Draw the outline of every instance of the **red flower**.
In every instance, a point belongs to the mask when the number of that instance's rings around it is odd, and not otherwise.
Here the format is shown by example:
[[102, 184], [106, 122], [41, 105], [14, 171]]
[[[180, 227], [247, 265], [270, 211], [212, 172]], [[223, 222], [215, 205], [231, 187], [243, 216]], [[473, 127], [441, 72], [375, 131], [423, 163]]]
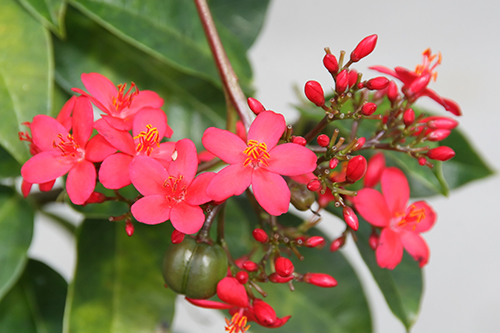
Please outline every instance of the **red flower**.
[[82, 82], [89, 93], [77, 88], [73, 88], [72, 90], [90, 98], [95, 106], [107, 114], [102, 116], [112, 127], [121, 130], [130, 130], [132, 127], [132, 121], [134, 116], [141, 108], [145, 107], [160, 108], [164, 101], [155, 92], [146, 90], [142, 91], [138, 90], [133, 82], [127, 91], [127, 84], [120, 84], [116, 86], [106, 77], [97, 73], [83, 73], [81, 76]]
[[316, 168], [316, 155], [305, 147], [291, 143], [276, 145], [285, 129], [286, 124], [283, 116], [271, 111], [263, 111], [256, 117], [249, 130], [247, 143], [235, 134], [228, 131], [215, 128], [208, 128], [203, 135], [202, 142], [206, 149], [230, 165], [221, 170], [212, 180], [208, 186], [207, 193], [214, 201], [222, 201], [233, 195], [240, 195], [251, 185], [257, 201], [267, 212], [273, 215], [280, 215], [288, 211], [290, 199], [290, 191], [285, 180], [279, 175], [293, 176], [311, 172]]
[[[434, 70], [441, 62], [441, 54], [436, 55], [432, 55], [430, 49], [428, 49], [423, 52], [423, 60], [422, 64], [418, 65], [414, 71], [401, 67], [397, 67], [393, 70], [390, 69], [383, 66], [373, 66], [369, 68], [392, 76], [400, 80], [403, 84], [402, 91], [412, 103], [422, 96], [427, 96], [431, 98], [455, 115], [460, 116], [461, 112], [460, 108], [454, 101], [440, 96], [434, 91], [426, 87], [431, 80], [432, 79], [436, 80], [437, 74]], [[432, 62], [438, 57], [435, 63]]]
[[436, 220], [436, 215], [432, 208], [424, 201], [418, 201], [407, 207], [407, 203], [409, 199], [409, 186], [406, 178], [402, 171], [394, 167], [384, 169], [381, 180], [382, 194], [374, 189], [366, 188], [359, 191], [354, 203], [359, 214], [374, 226], [383, 228], [376, 251], [376, 256], [379, 267], [393, 269], [398, 265], [402, 258], [404, 247], [408, 252], [422, 267], [428, 262], [429, 250], [425, 240], [418, 234], [428, 230], [433, 226]]
[[72, 134], [60, 123], [55, 119], [45, 115], [38, 115], [34, 117], [31, 127], [33, 142], [41, 151], [25, 163], [21, 170], [22, 177], [29, 183], [44, 183], [52, 181], [69, 172], [66, 183], [66, 190], [72, 202], [76, 204], [83, 204], [90, 196], [94, 190], [96, 179], [96, 172], [93, 162], [100, 162], [115, 151], [102, 136], [96, 135], [89, 141], [93, 128], [93, 114], [91, 102], [87, 97], [82, 96], [76, 99], [73, 112], [73, 129]]
[[176, 230], [186, 234], [196, 233], [201, 227], [205, 218], [203, 210], [198, 206], [211, 200], [206, 194], [206, 186], [215, 174], [211, 172], [204, 173], [195, 178], [198, 163], [196, 149], [193, 142], [187, 138], [176, 142], [172, 160], [167, 169], [158, 161], [148, 156], [137, 156], [130, 164], [129, 170], [132, 183], [144, 197], [140, 199], [132, 205], [131, 212], [138, 221], [148, 224], [159, 224], [169, 219]]

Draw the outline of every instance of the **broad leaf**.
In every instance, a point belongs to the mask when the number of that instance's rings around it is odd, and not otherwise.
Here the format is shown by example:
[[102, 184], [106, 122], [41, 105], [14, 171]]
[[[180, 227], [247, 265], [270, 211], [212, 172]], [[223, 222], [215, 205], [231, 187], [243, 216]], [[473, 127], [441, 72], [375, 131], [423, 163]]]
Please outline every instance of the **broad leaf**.
[[151, 226], [135, 222], [135, 234], [129, 238], [124, 229], [123, 223], [88, 219], [83, 222], [77, 238], [77, 247], [78, 253], [76, 270], [74, 280], [70, 285], [65, 316], [64, 332], [153, 332], [171, 326], [174, 312], [175, 293], [165, 288], [161, 272], [161, 266], [163, 254], [170, 241], [170, 235], [173, 229], [169, 223]]
[[13, 286], [21, 274], [27, 260], [27, 251], [31, 242], [33, 231], [33, 224], [34, 214], [32, 209], [29, 204], [12, 189], [4, 186], [0, 186], [0, 268], [0, 299], [4, 296], [9, 289]]
[[52, 31], [60, 36], [64, 36], [64, 30], [63, 23], [64, 15], [66, 4], [65, 0], [19, 0], [20, 3], [38, 20], [45, 26]]
[[20, 175], [20, 173], [21, 165], [4, 149], [1, 145], [0, 147], [0, 177], [4, 178], [5, 177], [16, 177]]
[[50, 36], [41, 24], [29, 14], [14, 0], [2, 0], [0, 4], [0, 115], [2, 119], [0, 123], [0, 144], [20, 163], [25, 162], [30, 156], [26, 145], [17, 138], [20, 130], [25, 131], [25, 127], [21, 125], [22, 122], [31, 121], [36, 114], [47, 114], [51, 107], [52, 73], [52, 61], [50, 57]]
[[32, 332], [41, 333], [62, 332], [62, 327], [67, 287], [67, 283], [59, 274], [43, 263], [34, 260], [30, 260], [27, 265], [22, 277], [0, 303], [0, 332]]

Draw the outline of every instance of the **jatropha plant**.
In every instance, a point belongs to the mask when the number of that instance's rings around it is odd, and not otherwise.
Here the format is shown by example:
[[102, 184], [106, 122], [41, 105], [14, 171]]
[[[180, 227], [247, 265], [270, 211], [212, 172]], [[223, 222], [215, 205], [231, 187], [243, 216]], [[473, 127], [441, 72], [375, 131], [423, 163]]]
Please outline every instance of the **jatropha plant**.
[[[176, 136], [177, 130], [162, 95], [132, 82], [117, 84], [102, 74], [93, 71], [81, 74], [83, 88], [71, 86], [71, 95], [55, 118], [42, 113], [21, 124], [28, 128], [19, 132], [19, 139], [27, 143], [32, 156], [21, 166], [22, 194], [42, 208], [47, 197], [62, 199], [87, 216], [78, 233], [78, 267], [66, 303], [65, 330], [88, 332], [100, 322], [97, 292], [108, 293], [106, 269], [84, 256], [98, 243], [118, 247], [116, 255], [128, 268], [114, 273], [125, 287], [115, 296], [131, 303], [126, 308], [158, 306], [163, 314], [155, 313], [151, 321], [163, 327], [169, 327], [175, 294], [183, 295], [188, 302], [199, 307], [224, 310], [227, 315], [225, 330], [233, 333], [283, 327], [288, 333], [303, 325], [304, 316], [321, 316], [312, 312], [323, 306], [332, 323], [350, 332], [371, 330], [371, 321], [368, 306], [357, 277], [338, 251], [351, 239], [355, 242], [397, 317], [409, 328], [414, 320], [409, 313], [418, 309], [422, 286], [421, 268], [429, 262], [430, 250], [421, 234], [433, 228], [438, 215], [426, 201], [410, 199], [410, 194], [429, 195], [418, 184], [419, 178], [448, 191], [441, 164], [456, 155], [450, 136], [455, 135], [461, 108], [452, 100], [441, 96], [430, 88], [442, 56], [425, 49], [422, 62], [413, 70], [401, 67], [370, 66], [378, 76], [358, 72], [354, 67], [375, 51], [378, 36], [374, 34], [362, 39], [350, 54], [340, 50], [338, 57], [326, 47], [322, 65], [332, 75], [331, 92], [326, 93], [318, 81], [307, 81], [304, 87], [305, 101], [299, 108], [302, 117], [295, 123], [289, 125], [283, 115], [252, 97], [246, 98], [223, 47], [206, 3], [200, 0], [195, 3], [221, 79], [227, 105], [226, 127], [208, 126], [192, 138]], [[333, 240], [316, 229], [326, 211], [344, 220], [344, 231]], [[408, 296], [417, 308], [398, 307], [398, 291], [385, 288], [382, 280], [392, 280], [398, 289], [412, 283]], [[439, 116], [421, 110], [413, 105], [424, 97], [429, 97], [449, 113]], [[152, 291], [140, 296], [142, 289], [127, 277], [141, 275], [150, 277]], [[108, 304], [121, 312], [120, 324], [126, 325], [135, 310], [126, 311], [117, 304]], [[107, 225], [119, 226], [130, 238], [123, 239], [119, 233], [106, 234]], [[151, 258], [136, 257], [131, 253], [151, 247], [155, 253]], [[295, 210], [306, 212], [304, 220], [294, 215]], [[34, 183], [42, 192], [29, 195]], [[100, 230], [99, 238], [94, 238], [91, 228]], [[62, 177], [65, 181], [61, 188], [55, 181]], [[97, 290], [86, 294], [78, 288]], [[75, 21], [83, 20], [74, 12]], [[93, 254], [97, 263], [100, 253]]]

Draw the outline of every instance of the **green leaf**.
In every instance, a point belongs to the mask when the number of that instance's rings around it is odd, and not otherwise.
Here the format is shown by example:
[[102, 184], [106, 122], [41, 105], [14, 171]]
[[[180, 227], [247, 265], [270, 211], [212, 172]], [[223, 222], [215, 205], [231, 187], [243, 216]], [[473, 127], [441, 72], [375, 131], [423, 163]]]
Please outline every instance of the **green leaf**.
[[4, 149], [1, 145], [0, 147], [0, 176], [1, 178], [10, 177], [16, 177], [20, 175], [20, 173], [21, 165]]
[[[160, 0], [138, 1], [133, 2], [120, 0], [74, 0], [70, 3], [114, 34], [150, 55], [182, 72], [207, 79], [220, 86], [219, 77], [193, 1], [175, 0], [168, 1]], [[236, 37], [229, 31], [220, 26], [219, 33], [235, 71], [244, 86], [250, 83], [251, 71], [246, 55], [246, 49]]]
[[21, 274], [27, 260], [27, 251], [31, 242], [33, 231], [33, 224], [34, 214], [32, 209], [29, 204], [12, 189], [4, 186], [0, 186], [0, 268], [0, 300], [15, 283]]
[[67, 283], [59, 274], [43, 263], [34, 260], [30, 260], [27, 265], [22, 277], [0, 303], [0, 332], [31, 332], [42, 333], [62, 332], [62, 327], [66, 295], [67, 291]]
[[51, 59], [50, 36], [43, 26], [24, 10], [13, 0], [2, 0], [0, 4], [0, 115], [2, 119], [0, 126], [0, 144], [20, 163], [25, 162], [30, 156], [26, 145], [18, 140], [18, 131], [25, 131], [25, 127], [21, 125], [22, 122], [31, 121], [36, 114], [47, 114], [51, 107], [52, 75], [52, 64]]
[[64, 332], [153, 332], [171, 326], [174, 312], [175, 293], [165, 288], [161, 272], [161, 265], [164, 252], [170, 241], [170, 235], [173, 229], [169, 223], [151, 226], [135, 222], [135, 233], [129, 238], [125, 232], [123, 223], [88, 219], [83, 222], [77, 238], [77, 265], [74, 280], [70, 286], [64, 324]]
[[20, 3], [38, 20], [47, 28], [54, 32], [59, 36], [64, 36], [64, 25], [63, 27], [64, 13], [66, 8], [66, 4], [65, 0], [19, 0]]

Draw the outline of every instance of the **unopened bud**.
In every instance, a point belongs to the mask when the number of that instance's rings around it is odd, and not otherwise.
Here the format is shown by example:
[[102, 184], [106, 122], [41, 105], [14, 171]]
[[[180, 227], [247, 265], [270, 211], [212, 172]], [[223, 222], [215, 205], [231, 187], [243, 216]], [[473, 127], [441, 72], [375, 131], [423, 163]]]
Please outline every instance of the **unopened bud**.
[[269, 280], [273, 283], [286, 283], [294, 279], [294, 276], [292, 275], [285, 277], [280, 276], [280, 275], [275, 272], [268, 276]]
[[292, 143], [294, 143], [302, 146], [306, 146], [307, 142], [306, 139], [300, 136], [293, 136], [292, 139]]
[[252, 234], [255, 240], [261, 243], [267, 243], [269, 239], [267, 234], [263, 229], [257, 228], [253, 230]]
[[179, 244], [184, 240], [185, 236], [185, 234], [175, 229], [174, 230], [171, 235], [171, 242], [174, 244]]
[[129, 220], [127, 220], [125, 224], [125, 230], [127, 234], [129, 237], [133, 235], [134, 231], [134, 227], [133, 223]]
[[337, 93], [341, 94], [345, 92], [348, 86], [349, 81], [348, 72], [348, 71], [344, 69], [335, 77], [336, 86], [335, 89]]
[[428, 117], [421, 120], [420, 122], [422, 123], [426, 122], [428, 127], [431, 129], [444, 129], [451, 130], [457, 127], [459, 123], [453, 119], [445, 117], [433, 116], [432, 117]]
[[339, 160], [336, 158], [332, 158], [329, 162], [329, 168], [332, 169], [336, 168], [337, 164], [338, 166]]
[[422, 166], [426, 165], [427, 161], [425, 157], [422, 156], [418, 158], [418, 163]]
[[385, 158], [383, 153], [379, 152], [372, 156], [369, 160], [367, 166], [367, 170], [363, 181], [364, 183], [364, 187], [372, 187], [376, 186], [379, 182], [384, 169], [385, 169]]
[[413, 109], [409, 108], [403, 114], [403, 121], [406, 127], [410, 126], [415, 120], [415, 114]]
[[356, 143], [352, 149], [352, 151], [356, 151], [362, 148], [366, 141], [366, 139], [365, 137], [362, 137], [358, 138]]
[[248, 260], [248, 261], [243, 262], [242, 267], [246, 270], [250, 272], [253, 272], [258, 270], [258, 266], [255, 262], [251, 261]]
[[376, 34], [365, 37], [361, 42], [360, 42], [352, 52], [350, 56], [351, 63], [352, 62], [357, 62], [371, 53], [374, 49], [376, 45], [377, 41], [377, 36]]
[[304, 244], [306, 247], [313, 248], [320, 246], [320, 247], [324, 245], [325, 243], [325, 241], [323, 237], [317, 236], [312, 236], [306, 240]]
[[321, 273], [306, 273], [303, 278], [303, 281], [307, 283], [312, 284], [319, 287], [328, 288], [334, 287], [338, 284], [336, 280], [331, 276], [327, 274]]
[[384, 89], [388, 86], [389, 82], [389, 80], [385, 77], [381, 77], [383, 76], [379, 77], [376, 77], [369, 80], [364, 84], [365, 87], [371, 90], [380, 90]]
[[332, 74], [337, 74], [339, 67], [338, 62], [336, 58], [333, 54], [328, 53], [324, 56], [323, 61], [323, 63], [326, 69]]
[[330, 139], [327, 135], [323, 134], [322, 134], [317, 137], [318, 146], [319, 144], [322, 147], [327, 147], [330, 141]]
[[258, 100], [251, 97], [250, 96], [247, 100], [248, 105], [251, 110], [257, 115], [263, 111], [267, 110], [264, 107]]
[[324, 92], [320, 84], [316, 81], [311, 80], [307, 82], [306, 82], [304, 90], [306, 97], [317, 106], [322, 107], [325, 103], [325, 101]]
[[393, 103], [399, 98], [398, 86], [397, 85], [394, 81], [391, 80], [388, 85], [387, 90], [387, 96], [389, 100]]
[[[106, 197], [104, 194], [97, 192], [93, 191], [90, 196], [85, 202], [82, 206], [84, 206], [88, 204], [97, 203], [102, 203], [106, 201]], [[41, 191], [44, 191], [43, 185], [48, 183], [42, 183], [44, 184], [39, 184], [39, 187]], [[52, 189], [52, 186], [51, 186], [49, 190]]]
[[350, 69], [348, 73], [348, 86], [351, 87], [355, 86], [358, 80], [358, 72], [354, 69]]
[[343, 208], [343, 216], [346, 223], [350, 228], [356, 231], [358, 230], [359, 224], [357, 216], [351, 207], [346, 206], [346, 207]]
[[283, 257], [278, 257], [275, 261], [275, 265], [276, 273], [281, 276], [283, 277], [287, 277], [291, 275], [292, 274], [294, 270], [294, 266], [292, 262], [287, 258]]
[[370, 235], [369, 238], [369, 245], [374, 251], [378, 247], [379, 237], [375, 229], [374, 229]]
[[310, 181], [309, 182], [307, 185], [308, 190], [314, 192], [318, 191], [321, 187], [321, 183], [318, 179], [314, 179]]
[[235, 277], [238, 281], [240, 284], [244, 284], [248, 282], [249, 276], [247, 272], [245, 271], [240, 271], [236, 273]]
[[253, 308], [255, 316], [258, 322], [264, 325], [265, 326], [271, 326], [276, 320], [277, 319], [276, 314], [274, 310], [270, 305], [263, 301], [259, 299], [255, 299], [253, 302]]
[[365, 158], [361, 155], [357, 155], [349, 160], [346, 170], [346, 180], [351, 183], [353, 183], [357, 181], [363, 177], [366, 172], [367, 168], [367, 162]]
[[441, 146], [436, 148], [431, 149], [427, 152], [427, 156], [428, 158], [440, 161], [446, 161], [454, 157], [455, 153], [453, 149], [449, 147], [445, 146]]
[[450, 130], [442, 129], [438, 129], [431, 132], [427, 135], [427, 140], [432, 141], [439, 141], [443, 140], [449, 136], [451, 132]]
[[330, 246], [330, 251], [333, 252], [334, 252], [340, 249], [345, 243], [345, 239], [346, 239], [345, 235], [342, 235], [342, 236], [338, 238], [333, 241], [332, 242]]
[[361, 109], [361, 113], [366, 116], [370, 116], [371, 115], [376, 111], [377, 107], [378, 106], [374, 103], [368, 102], [363, 105]]
[[426, 73], [421, 75], [416, 79], [414, 80], [408, 88], [408, 91], [413, 95], [421, 91], [426, 88], [429, 83], [431, 79], [431, 75], [430, 73]]

